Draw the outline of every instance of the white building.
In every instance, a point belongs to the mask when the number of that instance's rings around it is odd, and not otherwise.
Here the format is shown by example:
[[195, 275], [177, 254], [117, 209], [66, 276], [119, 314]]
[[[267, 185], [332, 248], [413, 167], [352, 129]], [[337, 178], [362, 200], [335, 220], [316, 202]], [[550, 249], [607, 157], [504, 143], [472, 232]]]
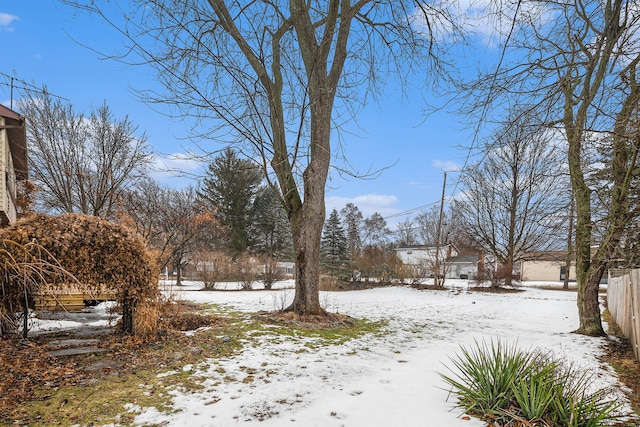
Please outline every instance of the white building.
[[441, 267], [441, 271], [449, 259], [458, 255], [458, 251], [452, 244], [444, 244], [438, 248], [434, 245], [414, 245], [395, 248], [396, 254], [403, 264], [414, 268], [416, 272], [425, 273], [420, 276], [433, 276], [433, 271], [436, 259], [436, 252], [438, 255], [438, 262]]

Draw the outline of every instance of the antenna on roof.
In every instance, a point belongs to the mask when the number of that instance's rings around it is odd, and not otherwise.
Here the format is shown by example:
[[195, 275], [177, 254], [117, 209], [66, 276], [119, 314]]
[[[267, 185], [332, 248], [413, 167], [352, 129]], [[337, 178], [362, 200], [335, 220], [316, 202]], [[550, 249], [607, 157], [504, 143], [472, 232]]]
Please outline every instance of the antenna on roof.
[[[0, 82], [0, 85], [8, 86], [10, 89], [10, 109], [13, 109], [13, 97], [14, 89], [20, 89], [29, 92], [40, 94], [45, 94], [68, 101], [70, 100], [64, 97], [53, 94], [49, 91], [17, 78], [16, 77], [0, 71], [0, 76], [10, 79], [10, 82]], [[16, 87], [16, 82], [20, 84], [20, 87]]]

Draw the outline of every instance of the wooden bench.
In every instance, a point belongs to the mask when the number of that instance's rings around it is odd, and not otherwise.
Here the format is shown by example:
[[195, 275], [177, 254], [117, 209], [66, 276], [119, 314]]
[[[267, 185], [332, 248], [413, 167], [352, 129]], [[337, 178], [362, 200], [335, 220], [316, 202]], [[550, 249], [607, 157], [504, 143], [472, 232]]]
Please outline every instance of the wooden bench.
[[65, 286], [61, 288], [48, 290], [38, 293], [34, 296], [34, 308], [39, 311], [69, 311], [80, 310], [87, 306], [99, 301], [112, 301], [116, 299], [116, 292], [112, 290], [102, 289], [89, 292], [85, 290], [81, 290], [76, 286]]

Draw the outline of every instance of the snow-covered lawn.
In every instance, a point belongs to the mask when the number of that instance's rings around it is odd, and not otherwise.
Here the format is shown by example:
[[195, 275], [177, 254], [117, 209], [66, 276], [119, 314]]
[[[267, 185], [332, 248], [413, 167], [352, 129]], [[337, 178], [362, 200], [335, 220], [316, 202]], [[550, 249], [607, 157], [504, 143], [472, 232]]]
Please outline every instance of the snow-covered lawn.
[[[204, 389], [197, 392], [174, 392], [174, 413], [160, 413], [153, 408], [133, 408], [140, 411], [135, 423], [179, 426], [231, 426], [235, 425], [351, 427], [392, 426], [484, 426], [481, 421], [463, 419], [438, 372], [448, 373], [449, 359], [459, 351], [460, 345], [473, 345], [474, 341], [500, 339], [507, 343], [517, 342], [521, 348], [544, 348], [577, 363], [597, 375], [599, 386], [618, 386], [613, 370], [597, 361], [603, 339], [571, 334], [578, 325], [575, 293], [526, 287], [524, 292], [512, 294], [471, 293], [467, 291], [467, 281], [449, 281], [446, 285], [456, 287], [447, 291], [420, 291], [407, 287], [396, 287], [344, 292], [322, 292], [321, 299], [328, 310], [370, 320], [388, 320], [387, 333], [380, 335], [371, 334], [344, 344], [315, 347], [305, 346], [305, 338], [276, 339], [270, 334], [245, 347], [241, 354], [229, 359], [213, 360], [199, 366], [187, 366], [202, 382]], [[293, 297], [293, 290], [210, 292], [197, 291], [197, 285], [168, 290], [178, 298], [198, 302], [219, 304], [236, 310], [250, 312], [279, 309]]]

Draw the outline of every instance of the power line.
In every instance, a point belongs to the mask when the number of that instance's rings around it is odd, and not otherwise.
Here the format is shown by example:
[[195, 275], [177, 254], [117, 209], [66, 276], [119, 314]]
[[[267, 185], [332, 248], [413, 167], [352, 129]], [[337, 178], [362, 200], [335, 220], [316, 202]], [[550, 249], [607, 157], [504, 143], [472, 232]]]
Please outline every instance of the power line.
[[388, 219], [408, 215], [417, 211], [423, 210], [429, 207], [436, 205], [439, 202], [437, 201], [426, 204], [404, 211], [389, 215], [383, 218], [384, 220]]
[[[423, 205], [413, 208], [400, 212], [389, 215], [385, 217], [383, 217], [384, 220], [408, 215], [425, 209], [436, 205], [441, 202], [439, 201], [441, 200], [437, 200], [424, 205]], [[458, 184], [456, 181], [456, 185], [453, 191], [454, 193], [457, 188]], [[458, 171], [454, 171], [452, 172], [456, 172]], [[445, 174], [448, 172], [444, 172]], [[446, 186], [446, 181], [445, 184]]]
[[[46, 94], [50, 96], [64, 100], [69, 102], [69, 99], [52, 93], [45, 89], [11, 75], [0, 71], [0, 75], [9, 81], [0, 81], [0, 85], [2, 85], [10, 88], [10, 108], [13, 109], [13, 93], [14, 89], [19, 89], [31, 93], [35, 93], [43, 95]], [[21, 86], [17, 86], [16, 83], [20, 85]]]

